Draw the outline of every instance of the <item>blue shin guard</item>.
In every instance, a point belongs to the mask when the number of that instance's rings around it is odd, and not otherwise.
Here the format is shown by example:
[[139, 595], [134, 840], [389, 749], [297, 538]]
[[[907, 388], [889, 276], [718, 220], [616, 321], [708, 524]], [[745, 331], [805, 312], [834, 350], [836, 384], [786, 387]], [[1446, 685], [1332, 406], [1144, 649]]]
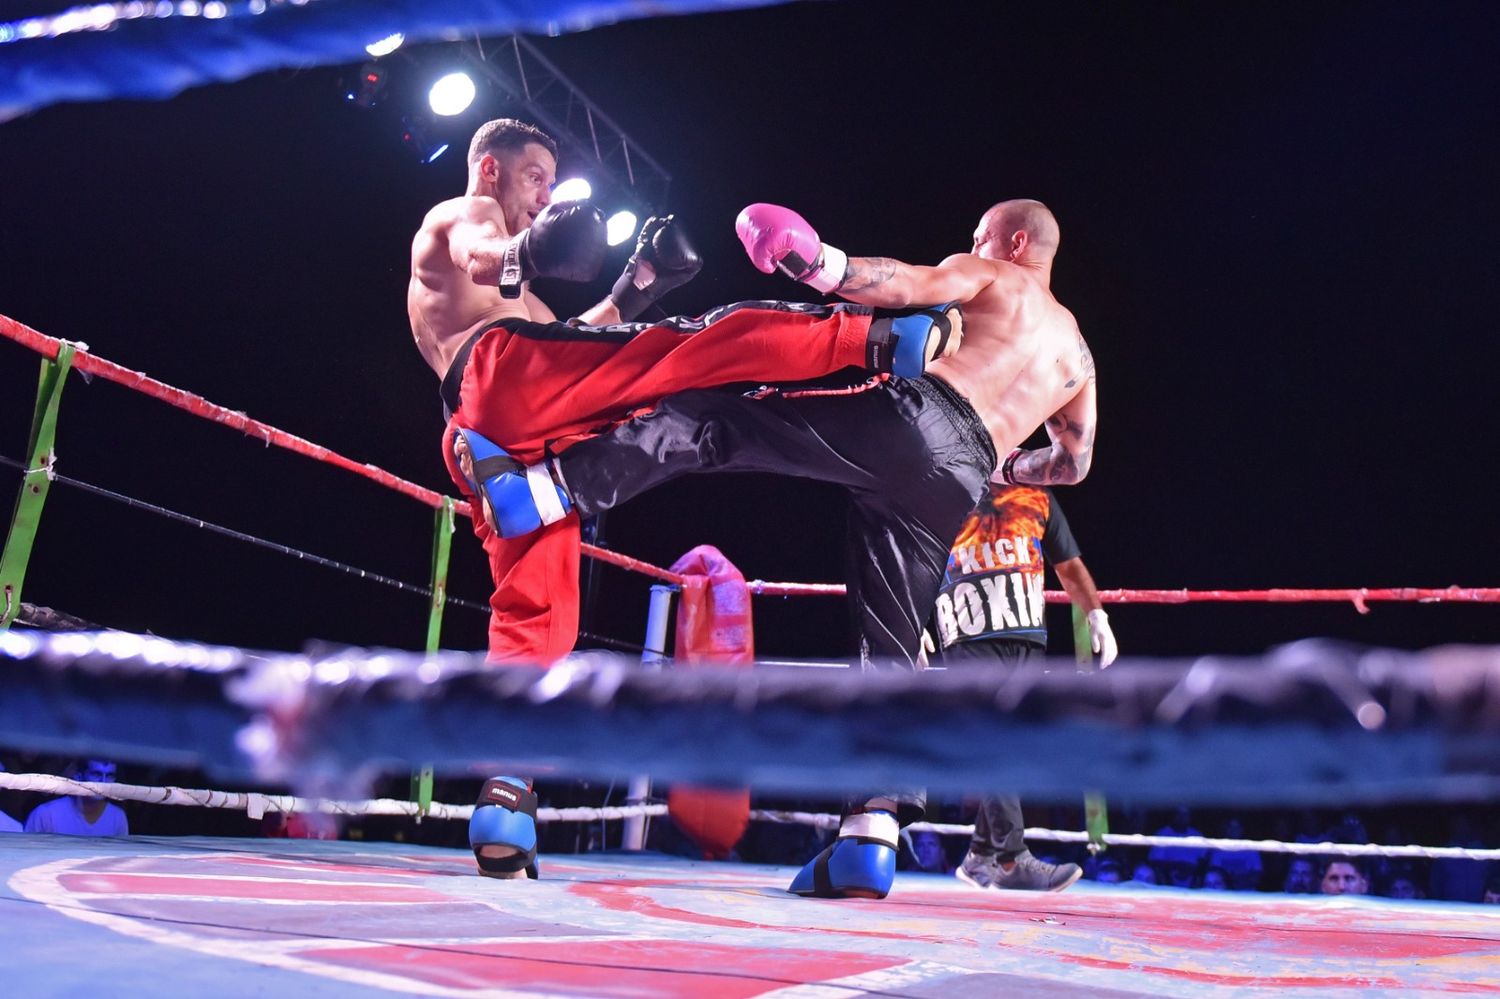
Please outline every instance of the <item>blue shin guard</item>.
[[544, 463], [526, 467], [514, 460], [501, 448], [474, 430], [458, 428], [457, 433], [469, 448], [473, 472], [470, 484], [490, 513], [491, 525], [502, 538], [511, 538], [527, 534], [562, 519], [573, 507], [566, 493], [554, 483]]
[[[501, 878], [538, 877], [535, 860], [537, 841], [535, 814], [537, 799], [524, 780], [514, 777], [495, 777], [486, 782], [469, 823], [469, 840], [481, 873], [493, 877]], [[482, 849], [486, 847], [502, 849], [493, 851], [503, 856], [486, 856]]]
[[800, 870], [788, 890], [797, 895], [824, 898], [885, 898], [894, 882], [898, 825], [895, 816], [885, 810], [872, 810], [847, 816], [841, 825], [838, 839]]
[[891, 373], [902, 377], [913, 378], [921, 376], [932, 360], [949, 355], [957, 349], [962, 339], [962, 319], [956, 302], [948, 302], [891, 320], [892, 347], [891, 354]]

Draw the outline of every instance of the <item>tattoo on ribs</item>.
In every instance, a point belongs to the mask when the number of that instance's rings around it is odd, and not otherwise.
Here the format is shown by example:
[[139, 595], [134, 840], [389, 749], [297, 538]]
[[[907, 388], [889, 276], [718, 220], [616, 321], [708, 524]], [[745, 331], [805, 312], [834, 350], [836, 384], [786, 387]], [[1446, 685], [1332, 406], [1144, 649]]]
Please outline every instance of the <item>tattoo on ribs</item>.
[[897, 262], [891, 258], [875, 257], [866, 257], [858, 258], [850, 257], [848, 263], [845, 277], [840, 291], [857, 291], [867, 289], [888, 282], [894, 276]]

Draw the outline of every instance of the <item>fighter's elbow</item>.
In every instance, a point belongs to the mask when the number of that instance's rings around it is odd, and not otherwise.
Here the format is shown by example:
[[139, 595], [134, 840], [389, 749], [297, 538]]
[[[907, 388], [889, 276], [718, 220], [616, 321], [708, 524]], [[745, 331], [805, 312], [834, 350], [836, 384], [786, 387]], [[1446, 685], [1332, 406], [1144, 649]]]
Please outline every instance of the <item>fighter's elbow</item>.
[[1085, 480], [1091, 465], [1092, 457], [1090, 452], [1078, 453], [1064, 451], [1055, 462], [1052, 471], [1051, 482], [1056, 485], [1075, 485]]
[[1083, 481], [1087, 476], [1092, 464], [1092, 453], [1088, 452], [1076, 457], [1075, 466], [1076, 472], [1072, 484], [1077, 484]]

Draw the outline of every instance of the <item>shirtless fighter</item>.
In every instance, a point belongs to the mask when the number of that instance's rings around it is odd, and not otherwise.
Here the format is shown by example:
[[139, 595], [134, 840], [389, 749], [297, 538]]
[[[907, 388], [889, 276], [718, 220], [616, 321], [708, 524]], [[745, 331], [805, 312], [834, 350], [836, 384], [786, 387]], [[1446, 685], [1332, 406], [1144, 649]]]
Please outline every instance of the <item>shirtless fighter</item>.
[[[510, 541], [493, 530], [493, 508], [474, 482], [500, 478], [519, 461], [536, 462], [681, 388], [743, 381], [808, 379], [850, 366], [919, 375], [928, 359], [956, 349], [963, 331], [957, 307], [897, 317], [855, 304], [828, 308], [791, 303], [739, 303], [694, 319], [671, 319], [655, 325], [631, 322], [645, 309], [696, 274], [702, 262], [671, 217], [647, 220], [635, 251], [607, 297], [576, 319], [563, 324], [528, 288], [538, 275], [585, 282], [597, 276], [606, 252], [603, 216], [589, 202], [550, 203], [557, 162], [557, 145], [544, 132], [511, 118], [481, 125], [470, 144], [467, 191], [430, 209], [413, 241], [407, 305], [417, 349], [440, 378], [449, 419], [442, 451], [451, 476], [475, 507], [474, 528], [487, 554], [495, 587], [491, 600], [490, 659], [546, 665], [572, 649], [578, 630], [579, 519], [560, 508], [552, 487], [533, 476], [527, 488], [542, 500], [542, 512], [526, 526], [542, 530]], [[534, 869], [534, 796], [519, 778], [497, 778], [487, 783], [470, 830], [482, 870], [504, 877]]]
[[[851, 491], [849, 599], [865, 655], [914, 664], [920, 652], [923, 624], [937, 595], [951, 542], [992, 478], [1005, 483], [1068, 484], [1083, 480], [1092, 462], [1097, 420], [1094, 364], [1077, 322], [1049, 289], [1060, 229], [1050, 211], [1037, 201], [1019, 200], [996, 204], [980, 219], [970, 252], [952, 255], [933, 268], [883, 258], [852, 258], [822, 242], [807, 221], [788, 209], [760, 203], [743, 210], [736, 229], [753, 263], [765, 273], [779, 268], [794, 278], [861, 304], [894, 308], [922, 302], [960, 301], [965, 319], [962, 349], [930, 364], [922, 378], [894, 378], [864, 393], [836, 397], [781, 395], [754, 398], [725, 391], [688, 391], [665, 399], [653, 410], [546, 463], [552, 477], [583, 515], [595, 514], [676, 476], [700, 471], [748, 471], [797, 475], [840, 483]], [[790, 888], [801, 895], [884, 897], [893, 877], [897, 827], [921, 814], [921, 795], [893, 793], [865, 800], [844, 820], [837, 842], [802, 870]], [[1051, 447], [1024, 451], [1017, 446], [1044, 423]], [[524, 507], [524, 496], [513, 490], [508, 495]]]

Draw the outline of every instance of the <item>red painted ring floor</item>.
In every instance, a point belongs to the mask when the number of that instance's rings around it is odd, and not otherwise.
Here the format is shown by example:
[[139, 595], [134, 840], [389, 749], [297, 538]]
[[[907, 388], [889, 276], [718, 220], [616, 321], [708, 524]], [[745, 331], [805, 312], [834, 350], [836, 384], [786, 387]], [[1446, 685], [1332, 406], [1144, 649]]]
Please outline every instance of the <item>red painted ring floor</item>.
[[391, 844], [202, 838], [99, 840], [10, 834], [0, 839], [0, 928], [8, 993], [19, 995], [297, 996], [405, 994], [476, 997], [520, 995], [751, 997], [1187, 996], [1500, 995], [1500, 907], [1376, 899], [1195, 892], [1083, 882], [1061, 894], [979, 891], [947, 877], [904, 873], [883, 901], [808, 900], [784, 892], [795, 869], [618, 853], [542, 857], [539, 882], [498, 881], [477, 876], [466, 852]]

